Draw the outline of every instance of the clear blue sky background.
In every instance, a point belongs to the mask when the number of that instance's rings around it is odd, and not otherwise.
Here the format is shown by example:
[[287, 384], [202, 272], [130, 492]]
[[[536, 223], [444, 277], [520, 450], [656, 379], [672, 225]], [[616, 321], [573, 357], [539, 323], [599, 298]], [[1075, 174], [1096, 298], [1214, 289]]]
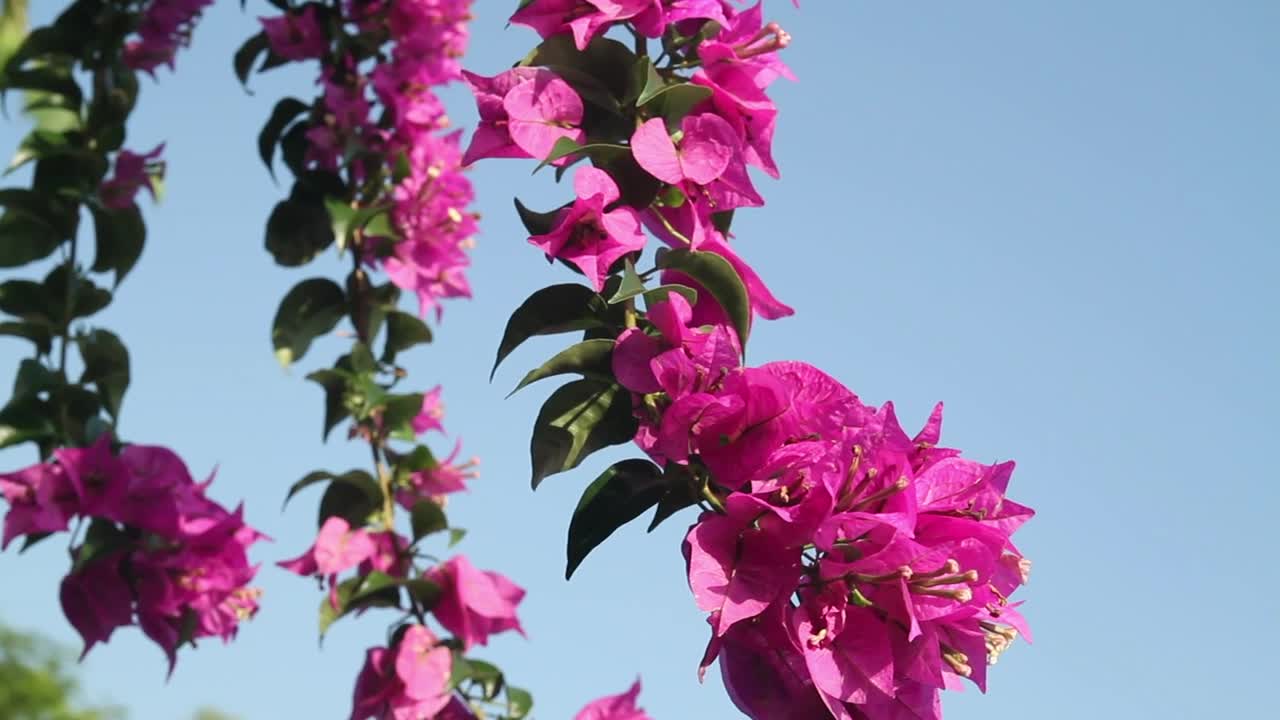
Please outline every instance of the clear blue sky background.
[[[894, 399], [905, 422], [916, 426], [939, 398], [949, 406], [943, 440], [983, 460], [1018, 460], [1012, 496], [1041, 512], [1019, 537], [1037, 568], [1023, 597], [1038, 640], [1004, 656], [985, 698], [972, 691], [945, 699], [949, 718], [1179, 718], [1268, 716], [1280, 637], [1280, 585], [1274, 560], [1276, 406], [1280, 399], [1280, 281], [1280, 3], [1173, 0], [923, 3], [811, 1], [800, 11], [773, 0], [769, 10], [796, 38], [786, 55], [801, 81], [774, 86], [782, 113], [776, 146], [784, 181], [760, 183], [769, 205], [737, 219], [738, 245], [798, 316], [756, 328], [751, 360], [802, 359], [829, 370], [871, 403]], [[101, 322], [125, 336], [135, 364], [122, 427], [127, 439], [173, 445], [200, 474], [219, 464], [218, 498], [247, 498], [249, 518], [278, 540], [257, 553], [263, 562], [293, 556], [314, 533], [314, 495], [279, 512], [287, 484], [314, 468], [346, 469], [366, 461], [357, 444], [320, 444], [320, 395], [301, 375], [335, 357], [341, 345], [321, 344], [290, 374], [278, 369], [267, 331], [280, 295], [309, 274], [340, 272], [333, 259], [302, 270], [276, 268], [262, 248], [262, 223], [286, 188], [274, 187], [256, 156], [254, 136], [278, 95], [310, 93], [310, 69], [258, 78], [247, 97], [231, 74], [229, 56], [256, 23], [229, 0], [211, 10], [175, 74], [147, 83], [130, 147], [168, 142], [168, 199], [146, 211], [152, 233], [145, 257]], [[406, 356], [416, 384], [445, 384], [448, 424], [484, 462], [482, 479], [451, 507], [451, 518], [473, 531], [462, 547], [482, 567], [500, 568], [530, 590], [522, 612], [530, 639], [503, 638], [483, 652], [536, 694], [538, 718], [564, 720], [588, 698], [621, 690], [642, 673], [645, 705], [657, 720], [736, 717], [716, 678], [699, 687], [694, 673], [707, 632], [683, 579], [678, 519], [650, 536], [628, 527], [590, 558], [571, 584], [562, 579], [564, 531], [580, 490], [610, 458], [594, 456], [581, 471], [550, 479], [535, 496], [527, 485], [527, 437], [547, 385], [502, 400], [522, 372], [558, 348], [554, 339], [523, 348], [490, 386], [486, 374], [505, 317], [531, 290], [568, 277], [526, 244], [509, 202], [516, 192], [535, 208], [561, 201], [569, 191], [517, 162], [483, 164], [473, 175], [485, 221], [472, 275], [477, 301], [449, 306], [435, 345]], [[91, 696], [126, 703], [140, 720], [175, 720], [208, 703], [252, 720], [344, 717], [363, 649], [382, 640], [383, 617], [340, 622], [317, 649], [314, 585], [267, 566], [265, 608], [231, 648], [212, 643], [187, 653], [166, 685], [162, 655], [135, 630], [123, 630], [83, 666]], [[76, 643], [57, 606], [56, 583], [66, 566], [64, 550], [52, 541], [26, 555], [0, 554], [0, 618]], [[470, 68], [489, 75], [525, 53], [534, 36], [503, 24], [514, 2], [483, 0], [477, 8]], [[456, 123], [467, 126], [475, 113], [463, 93], [453, 92]], [[0, 345], [0, 378], [26, 349]], [[32, 459], [26, 448], [0, 457], [9, 469]], [[19, 128], [0, 126], [0, 147], [14, 147]]]

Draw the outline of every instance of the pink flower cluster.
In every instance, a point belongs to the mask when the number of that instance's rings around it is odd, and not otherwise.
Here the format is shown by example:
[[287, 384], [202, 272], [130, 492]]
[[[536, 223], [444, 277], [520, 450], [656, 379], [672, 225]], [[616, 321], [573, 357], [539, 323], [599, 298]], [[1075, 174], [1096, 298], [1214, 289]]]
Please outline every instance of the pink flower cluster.
[[177, 51], [188, 44], [195, 25], [204, 9], [211, 5], [214, 0], [151, 0], [142, 12], [136, 31], [138, 38], [127, 43], [124, 52], [124, 61], [128, 67], [153, 74], [156, 68], [165, 65], [172, 69]]
[[[438, 598], [428, 611], [464, 652], [488, 642], [491, 636], [511, 630], [524, 635], [516, 610], [526, 592], [502, 574], [476, 569], [467, 557], [460, 555], [420, 572], [414, 566], [413, 542], [386, 525], [376, 528], [354, 527], [345, 519], [335, 516], [326, 519], [313, 545], [298, 557], [278, 563], [282, 568], [302, 576], [314, 576], [328, 587], [330, 606], [341, 613], [338, 575], [353, 569], [357, 578], [378, 572], [399, 580], [420, 579], [431, 582], [439, 591]], [[454, 659], [451, 652], [429, 628], [417, 623], [409, 628], [392, 648], [370, 648], [356, 686], [352, 719], [473, 718], [465, 703], [445, 689]], [[410, 474], [404, 486], [397, 488], [396, 501], [408, 511], [423, 501], [443, 504], [447, 494], [463, 490], [475, 461], [460, 466], [453, 463], [458, 447], [446, 461]], [[444, 431], [439, 386], [424, 394], [422, 408], [411, 424], [416, 432]]]
[[[793, 314], [793, 310], [776, 298], [757, 274], [730, 245], [728, 235], [715, 227], [716, 214], [765, 204], [748, 175], [748, 165], [778, 177], [771, 149], [778, 110], [765, 91], [776, 78], [792, 76], [777, 54], [791, 39], [776, 23], [764, 24], [761, 3], [743, 11], [722, 0], [535, 0], [521, 7], [510, 20], [535, 28], [543, 37], [571, 31], [580, 49], [610, 26], [625, 22], [647, 37], [659, 37], [665, 27], [717, 22], [719, 29], [697, 47], [702, 66], [686, 80], [711, 92], [673, 129], [659, 116], [642, 121], [627, 145], [637, 164], [666, 187], [659, 198], [676, 198], [641, 209], [615, 205], [620, 196], [616, 179], [599, 167], [578, 170], [574, 182], [576, 201], [556, 214], [552, 231], [529, 240], [550, 257], [566, 260], [584, 273], [598, 291], [620, 258], [645, 247], [642, 225], [668, 246], [715, 253], [730, 262], [747, 285], [754, 314], [771, 320]], [[516, 67], [491, 78], [465, 73], [478, 105], [480, 122], [463, 160], [467, 163], [483, 158], [546, 158], [561, 137], [584, 143], [582, 99], [568, 82], [546, 67]], [[698, 316], [708, 323], [728, 320], [714, 302], [699, 303]], [[669, 272], [663, 279], [700, 289], [691, 279]]]
[[122, 150], [116, 155], [113, 176], [101, 183], [99, 190], [99, 198], [106, 207], [114, 209], [126, 209], [134, 205], [137, 193], [144, 188], [156, 199], [155, 187], [151, 177], [163, 174], [163, 164], [159, 159], [164, 149], [163, 143], [150, 151], [141, 155], [128, 150]]
[[941, 718], [938, 692], [967, 678], [985, 690], [986, 668], [1027, 626], [1009, 596], [1026, 581], [1030, 566], [1010, 537], [1034, 512], [1005, 498], [1013, 462], [985, 465], [959, 457], [959, 451], [939, 447], [941, 405], [914, 438], [902, 431], [891, 403], [877, 409], [863, 404], [854, 393], [814, 367], [793, 361], [741, 368], [733, 333], [722, 326], [698, 327], [688, 301], [674, 292], [648, 312], [657, 338], [632, 329], [619, 338], [613, 361], [618, 381], [636, 394], [642, 428], [636, 442], [657, 462], [686, 464], [694, 477], [709, 484], [720, 507], [703, 513], [684, 541], [689, 583], [699, 607], [709, 613], [712, 636], [702, 667], [719, 658], [725, 684], [738, 708], [756, 720], [786, 717], [856, 719]]
[[202, 637], [234, 638], [240, 622], [256, 614], [260, 591], [247, 586], [257, 572], [246, 557], [249, 546], [265, 537], [244, 523], [241, 507], [229, 512], [205, 495], [212, 478], [196, 484], [180, 457], [167, 448], [128, 444], [116, 455], [106, 434], [90, 447], [55, 449], [53, 459], [0, 477], [0, 492], [10, 506], [4, 521], [3, 546], [22, 536], [30, 543], [48, 534], [68, 530], [71, 520], [91, 520], [87, 535], [74, 555], [76, 568], [62, 581], [61, 600], [64, 613], [85, 641], [85, 654], [98, 642], [106, 642], [117, 627], [136, 624], [166, 652], [172, 669], [179, 646]]
[[[450, 122], [434, 88], [461, 79], [459, 60], [467, 44], [470, 0], [402, 0], [391, 3], [345, 3], [345, 19], [360, 26], [385, 27], [393, 44], [389, 59], [366, 71], [348, 57], [327, 58], [321, 73], [324, 88], [322, 121], [308, 130], [308, 159], [313, 166], [333, 172], [346, 168], [355, 182], [362, 182], [377, 170], [394, 176], [386, 196], [397, 237], [381, 239], [365, 248], [366, 263], [382, 266], [395, 285], [416, 295], [422, 317], [433, 311], [439, 319], [442, 300], [472, 295], [466, 272], [477, 229], [475, 214], [467, 210], [475, 195], [462, 171], [458, 132], [444, 132]], [[329, 43], [313, 14], [304, 11], [262, 20], [273, 53], [290, 60], [325, 57]], [[386, 112], [375, 122], [375, 100]]]

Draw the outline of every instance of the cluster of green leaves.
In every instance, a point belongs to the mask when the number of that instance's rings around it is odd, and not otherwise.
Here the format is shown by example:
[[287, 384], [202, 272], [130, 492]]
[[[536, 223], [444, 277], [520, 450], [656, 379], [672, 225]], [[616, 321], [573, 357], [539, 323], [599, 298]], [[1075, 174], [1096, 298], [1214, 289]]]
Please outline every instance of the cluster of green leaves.
[[[657, 251], [653, 268], [641, 275], [635, 270], [642, 254], [634, 252], [617, 261], [602, 292], [577, 284], [554, 285], [535, 292], [510, 317], [500, 344], [494, 369], [525, 340], [540, 335], [581, 332], [582, 338], [524, 376], [516, 390], [542, 379], [562, 375], [580, 376], [552, 392], [537, 415], [530, 444], [533, 488], [549, 476], [575, 468], [596, 451], [633, 440], [638, 428], [637, 413], [650, 413], [663, 398], [649, 396], [638, 402], [613, 377], [611, 358], [616, 337], [629, 326], [656, 335], [636, 301], [652, 304], [678, 292], [694, 303], [698, 292], [679, 283], [651, 287], [647, 280], [663, 270], [691, 279], [724, 309], [744, 345], [752, 323], [746, 286], [731, 264], [717, 254], [686, 249]], [[710, 96], [710, 88], [691, 83], [677, 71], [697, 62], [697, 42], [719, 30], [715, 23], [706, 23], [691, 36], [682, 36], [672, 27], [662, 39], [663, 56], [670, 59], [662, 68], [649, 57], [641, 40], [634, 50], [611, 38], [595, 38], [585, 50], [578, 50], [570, 36], [562, 35], [545, 40], [518, 64], [551, 68], [584, 98], [583, 144], [563, 137], [534, 171], [567, 157], [556, 169], [557, 182], [572, 165], [585, 160], [608, 172], [620, 187], [620, 203], [638, 209], [678, 207], [687, 200], [680, 189], [665, 185], [639, 167], [626, 143], [639, 123], [661, 117], [672, 132], [678, 130], [681, 120]], [[570, 521], [567, 544], [566, 578], [571, 576], [590, 552], [622, 526], [653, 509], [650, 532], [673, 513], [698, 503], [708, 482], [685, 466], [660, 467], [647, 460], [625, 460], [610, 467], [587, 487]], [[548, 234], [558, 213], [532, 211], [516, 199], [516, 210], [530, 235]], [[718, 229], [728, 233], [732, 212], [713, 217]]]
[[64, 652], [41, 637], [0, 626], [0, 716], [9, 720], [121, 720], [124, 716], [122, 709], [84, 707], [78, 700], [79, 684], [69, 668], [72, 659]]
[[[62, 251], [41, 280], [11, 279], [0, 284], [0, 334], [31, 342], [35, 353], [20, 364], [12, 395], [0, 412], [0, 447], [33, 441], [43, 458], [57, 445], [83, 445], [117, 422], [130, 377], [129, 355], [122, 341], [108, 330], [86, 326], [82, 321], [103, 310], [142, 252], [147, 229], [136, 205], [121, 209], [106, 206], [97, 191], [108, 171], [110, 155], [120, 149], [126, 137], [126, 121], [138, 98], [138, 79], [120, 57], [125, 38], [132, 30], [137, 17], [120, 4], [103, 0], [77, 0], [47, 26], [25, 32], [25, 2], [7, 1], [0, 31], [0, 95], [5, 101], [20, 94], [23, 111], [33, 124], [5, 171], [30, 168], [31, 186], [0, 188], [0, 267], [15, 268], [44, 261]], [[91, 263], [85, 263], [76, 247], [85, 210], [91, 218], [96, 250]], [[79, 351], [80, 371], [77, 377], [68, 366], [68, 350], [73, 345]], [[89, 276], [109, 276], [110, 287], [102, 287]], [[87, 93], [77, 78], [87, 77]]]

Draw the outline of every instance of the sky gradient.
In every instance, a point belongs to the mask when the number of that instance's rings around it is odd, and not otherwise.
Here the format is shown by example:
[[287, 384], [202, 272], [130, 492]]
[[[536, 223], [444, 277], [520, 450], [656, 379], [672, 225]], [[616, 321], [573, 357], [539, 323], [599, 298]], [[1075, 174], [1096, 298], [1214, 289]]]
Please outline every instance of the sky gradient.
[[[1266, 564], [1279, 493], [1273, 464], [1280, 386], [1280, 83], [1280, 2], [1172, 0], [920, 3], [768, 0], [767, 9], [795, 38], [785, 55], [800, 81], [773, 86], [781, 114], [775, 149], [783, 180], [756, 179], [768, 206], [738, 213], [735, 244], [797, 316], [755, 327], [748, 360], [805, 359], [840, 379], [871, 404], [893, 399], [909, 431], [945, 400], [944, 443], [982, 461], [1018, 460], [1010, 495], [1040, 512], [1017, 536], [1036, 569], [1021, 596], [1037, 642], [1015, 646], [992, 672], [990, 694], [950, 694], [943, 700], [950, 720], [1262, 717], [1280, 644], [1280, 576]], [[248, 96], [231, 73], [230, 55], [269, 7], [222, 0], [210, 11], [175, 73], [147, 81], [127, 146], [141, 151], [167, 140], [167, 197], [161, 206], [143, 205], [151, 232], [145, 255], [99, 323], [120, 333], [133, 353], [133, 378], [120, 429], [127, 440], [173, 446], [199, 476], [219, 466], [212, 493], [225, 503], [245, 498], [249, 520], [276, 540], [258, 547], [264, 608], [235, 644], [184, 650], [168, 684], [163, 654], [135, 629], [122, 630], [83, 664], [89, 695], [129, 706], [136, 720], [176, 720], [207, 704], [251, 720], [345, 717], [364, 648], [383, 642], [384, 616], [342, 621], [316, 646], [316, 586], [270, 565], [304, 550], [314, 534], [316, 493], [280, 511], [287, 485], [313, 469], [345, 470], [367, 461], [358, 444], [320, 441], [321, 393], [301, 377], [340, 354], [343, 341], [318, 342], [295, 370], [283, 372], [272, 357], [268, 328], [280, 296], [299, 279], [342, 272], [333, 256], [302, 269], [276, 268], [262, 247], [264, 219], [288, 188], [274, 186], [257, 156], [255, 135], [278, 96], [312, 96], [313, 65], [257, 77]], [[528, 343], [488, 383], [488, 367], [507, 316], [533, 290], [571, 277], [528, 245], [510, 202], [515, 194], [533, 208], [559, 204], [572, 192], [521, 161], [488, 161], [473, 172], [483, 224], [471, 277], [477, 299], [448, 305], [435, 343], [403, 356], [419, 390], [443, 383], [450, 435], [482, 459], [482, 477], [450, 506], [450, 520], [471, 530], [460, 550], [528, 588], [522, 614], [529, 638], [501, 637], [481, 653], [534, 693], [540, 720], [566, 720], [586, 701], [644, 678], [642, 703], [657, 720], [737, 717], [713, 672], [701, 687], [694, 673], [709, 631], [685, 584], [678, 543], [691, 516], [682, 514], [651, 535], [629, 526], [591, 555], [570, 584], [563, 580], [564, 535], [572, 508], [593, 474], [632, 450], [603, 454], [529, 492], [527, 449], [532, 420], [551, 383], [502, 399], [523, 373], [559, 348], [560, 338]], [[79, 646], [57, 605], [57, 582], [67, 566], [64, 547], [53, 540], [24, 555], [0, 553], [0, 620]], [[524, 28], [503, 28], [515, 0], [480, 0], [468, 68], [493, 75], [526, 53], [536, 38]], [[27, 347], [8, 339], [0, 347], [0, 377], [9, 377]], [[465, 91], [447, 92], [458, 128], [475, 122]], [[28, 464], [32, 450], [0, 452], [0, 470]], [[0, 148], [16, 147], [22, 123], [0, 124]], [[56, 3], [39, 2], [38, 22]]]

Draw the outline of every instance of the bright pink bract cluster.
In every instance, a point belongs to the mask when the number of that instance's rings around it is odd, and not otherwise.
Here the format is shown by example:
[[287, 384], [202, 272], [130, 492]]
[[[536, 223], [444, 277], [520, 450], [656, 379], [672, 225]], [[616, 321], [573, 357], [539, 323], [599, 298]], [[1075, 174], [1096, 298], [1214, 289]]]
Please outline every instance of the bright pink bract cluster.
[[[941, 718], [938, 692], [968, 678], [985, 690], [986, 669], [1026, 626], [1010, 597], [1026, 580], [1030, 567], [1009, 538], [1034, 512], [1005, 498], [1013, 462], [987, 466], [959, 457], [959, 451], [939, 447], [941, 405], [914, 438], [903, 431], [891, 405], [866, 407], [854, 393], [814, 367], [793, 361], [741, 368], [731, 332], [723, 327], [696, 328], [688, 301], [674, 292], [647, 316], [662, 332], [656, 339], [634, 330], [620, 338], [612, 361], [619, 381], [636, 394], [643, 428], [636, 441], [659, 463], [679, 463], [718, 491], [720, 507], [704, 513], [690, 531], [684, 545], [690, 587], [700, 608], [708, 612], [713, 635], [702, 667], [719, 658], [725, 682], [736, 704], [751, 718]], [[640, 398], [657, 393], [661, 399], [646, 406]]]
[[52, 533], [67, 531], [72, 521], [90, 523], [81, 544], [73, 551], [74, 569], [62, 582], [61, 600], [64, 613], [85, 641], [85, 654], [98, 642], [106, 642], [117, 627], [136, 624], [166, 652], [172, 672], [178, 647], [203, 637], [234, 638], [240, 622], [256, 614], [260, 591], [248, 586], [256, 573], [247, 556], [248, 547], [265, 537], [244, 523], [242, 507], [230, 512], [205, 495], [212, 478], [196, 484], [180, 457], [163, 446], [126, 445], [118, 454], [113, 452], [110, 436], [104, 435], [90, 447], [55, 449], [53, 459], [0, 477], [0, 492], [10, 506], [5, 518], [3, 546], [22, 536], [31, 544]]
[[124, 61], [129, 68], [154, 74], [155, 69], [163, 65], [173, 68], [174, 60], [179, 49], [189, 44], [194, 27], [203, 12], [214, 0], [151, 0], [144, 10], [136, 30], [138, 38], [127, 43], [124, 52]]
[[[381, 172], [391, 177], [385, 195], [395, 232], [366, 247], [365, 262], [382, 267], [395, 285], [416, 295], [422, 317], [433, 311], [439, 319], [442, 299], [471, 297], [466, 271], [477, 228], [475, 214], [467, 210], [475, 195], [462, 171], [458, 132], [446, 132], [450, 122], [434, 88], [462, 79], [459, 60], [467, 45], [470, 0], [400, 0], [396, 2], [353, 2], [345, 5], [343, 21], [361, 27], [385, 27], [390, 34], [390, 58], [367, 69], [350, 55], [333, 55], [311, 7], [279, 17], [261, 19], [273, 53], [292, 60], [323, 58], [323, 94], [321, 119], [306, 132], [308, 162], [314, 168], [334, 172], [345, 169], [358, 182]], [[380, 104], [385, 113], [374, 112]]]

